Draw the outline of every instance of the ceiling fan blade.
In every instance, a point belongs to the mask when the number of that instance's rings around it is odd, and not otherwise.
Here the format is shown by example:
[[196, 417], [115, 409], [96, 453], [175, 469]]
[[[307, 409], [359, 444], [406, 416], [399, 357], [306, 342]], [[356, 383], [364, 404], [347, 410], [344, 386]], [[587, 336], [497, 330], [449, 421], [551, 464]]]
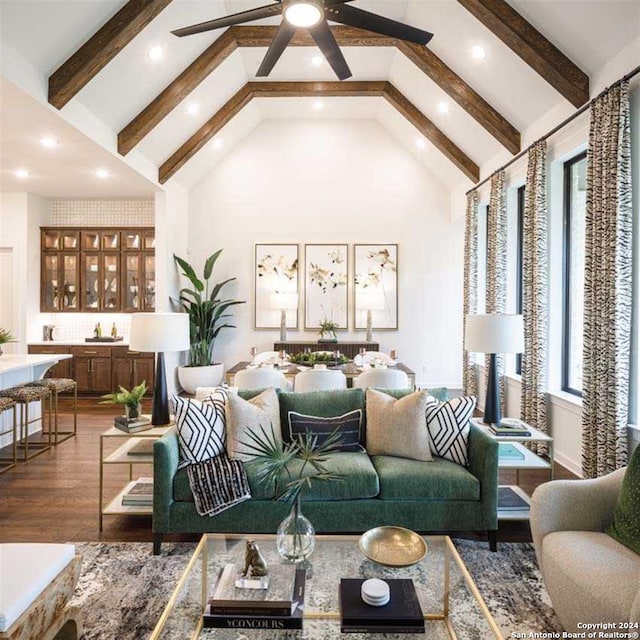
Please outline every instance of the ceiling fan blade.
[[296, 28], [284, 19], [271, 43], [263, 60], [255, 76], [262, 77], [268, 76], [279, 59], [296, 31]]
[[321, 20], [317, 25], [309, 29], [310, 34], [322, 52], [325, 58], [341, 81], [352, 76], [352, 74], [342, 53], [330, 29], [326, 20]]
[[173, 30], [171, 33], [179, 37], [191, 35], [247, 22], [274, 16], [281, 14], [283, 7], [282, 3], [278, 2], [277, 3], [241, 12], [220, 18], [189, 26]]
[[432, 33], [369, 12], [346, 4], [340, 4], [326, 8], [326, 18], [331, 21], [389, 36], [401, 40], [426, 45], [434, 37]]

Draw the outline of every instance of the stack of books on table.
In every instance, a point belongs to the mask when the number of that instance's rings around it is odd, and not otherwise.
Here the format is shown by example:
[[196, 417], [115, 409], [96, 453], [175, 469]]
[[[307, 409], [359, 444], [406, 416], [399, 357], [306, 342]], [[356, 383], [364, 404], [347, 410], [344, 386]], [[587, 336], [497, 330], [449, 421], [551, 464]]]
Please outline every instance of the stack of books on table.
[[489, 427], [492, 433], [498, 436], [504, 436], [525, 437], [532, 436], [531, 432], [526, 423], [514, 418], [504, 418], [499, 425], [493, 424]]
[[141, 477], [136, 480], [128, 489], [122, 498], [122, 506], [153, 506], [153, 478], [149, 477]]
[[221, 571], [203, 616], [203, 628], [260, 629], [302, 629], [302, 616], [306, 576], [305, 570], [292, 565], [269, 565], [268, 587], [264, 589], [240, 588], [236, 586], [236, 580], [239, 576], [241, 567], [234, 564], [227, 564]]
[[114, 419], [114, 426], [124, 432], [131, 434], [150, 429], [154, 426], [151, 423], [151, 415], [143, 415], [137, 418], [129, 419], [123, 416], [116, 416]]
[[529, 509], [529, 504], [509, 486], [500, 486], [498, 490], [498, 509], [505, 511], [520, 511]]
[[384, 579], [389, 587], [390, 597], [389, 602], [382, 606], [370, 606], [363, 601], [361, 593], [362, 584], [365, 579], [341, 579], [340, 586], [341, 633], [408, 633], [425, 634], [425, 622], [413, 581], [409, 579]]

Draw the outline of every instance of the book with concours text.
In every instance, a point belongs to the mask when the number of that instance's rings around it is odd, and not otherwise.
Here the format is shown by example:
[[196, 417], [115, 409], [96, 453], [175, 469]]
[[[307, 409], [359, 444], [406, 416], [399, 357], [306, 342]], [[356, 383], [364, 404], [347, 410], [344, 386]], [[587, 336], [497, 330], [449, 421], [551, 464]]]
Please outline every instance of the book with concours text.
[[378, 607], [370, 606], [363, 601], [361, 595], [361, 586], [365, 579], [341, 579], [340, 587], [341, 631], [345, 633], [425, 633], [425, 627], [424, 618], [412, 579], [386, 579], [390, 590], [390, 600], [388, 604]]
[[221, 614], [208, 603], [203, 616], [203, 628], [250, 629], [302, 629], [306, 573], [304, 569], [297, 569], [295, 575], [292, 611], [290, 615], [279, 615], [272, 613], [279, 610], [273, 608], [271, 612], [261, 614], [253, 612], [253, 609], [247, 609], [241, 614], [237, 613]]

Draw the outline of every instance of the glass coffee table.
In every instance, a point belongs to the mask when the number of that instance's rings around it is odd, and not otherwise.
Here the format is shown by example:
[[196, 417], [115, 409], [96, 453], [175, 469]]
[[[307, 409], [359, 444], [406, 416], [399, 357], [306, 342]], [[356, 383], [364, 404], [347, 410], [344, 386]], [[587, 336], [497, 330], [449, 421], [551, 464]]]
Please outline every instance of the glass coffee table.
[[[428, 548], [426, 556], [417, 564], [401, 568], [389, 568], [367, 559], [361, 552], [358, 545], [359, 536], [317, 536], [315, 551], [307, 563], [307, 576], [302, 630], [254, 630], [202, 629], [202, 616], [207, 599], [220, 570], [229, 562], [243, 564], [246, 539], [256, 540], [269, 565], [280, 563], [281, 559], [276, 550], [275, 536], [259, 535], [252, 536], [242, 535], [205, 534], [192, 556], [149, 640], [204, 639], [236, 639], [275, 640], [287, 638], [305, 640], [332, 640], [341, 636], [348, 640], [363, 638], [398, 638], [427, 637], [431, 640], [485, 640], [503, 637], [452, 542], [448, 536], [424, 536]], [[340, 578], [374, 578], [409, 578], [413, 580], [425, 618], [426, 634], [341, 634], [338, 590]]]

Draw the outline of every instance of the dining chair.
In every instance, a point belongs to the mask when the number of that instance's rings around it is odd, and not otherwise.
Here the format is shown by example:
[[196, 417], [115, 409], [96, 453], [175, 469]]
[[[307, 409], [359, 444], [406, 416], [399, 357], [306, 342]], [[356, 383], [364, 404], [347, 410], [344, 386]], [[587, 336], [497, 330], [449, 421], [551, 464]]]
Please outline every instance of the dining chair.
[[362, 356], [359, 354], [354, 357], [354, 364], [357, 366], [361, 366], [375, 362], [380, 362], [389, 366], [393, 366], [395, 362], [390, 356], [382, 352], [378, 351], [368, 351]]
[[322, 390], [343, 389], [347, 388], [347, 381], [345, 376], [341, 371], [335, 370], [318, 370], [314, 369], [312, 370], [302, 371], [296, 374], [294, 381], [294, 392], [304, 392]]
[[260, 389], [272, 387], [278, 389], [289, 390], [290, 386], [282, 372], [274, 369], [260, 368], [248, 369], [242, 370], [236, 373], [234, 379], [234, 386], [240, 389]]
[[373, 368], [364, 371], [353, 380], [353, 387], [362, 388], [397, 389], [406, 389], [411, 388], [407, 374], [403, 371], [396, 369], [381, 369]]

